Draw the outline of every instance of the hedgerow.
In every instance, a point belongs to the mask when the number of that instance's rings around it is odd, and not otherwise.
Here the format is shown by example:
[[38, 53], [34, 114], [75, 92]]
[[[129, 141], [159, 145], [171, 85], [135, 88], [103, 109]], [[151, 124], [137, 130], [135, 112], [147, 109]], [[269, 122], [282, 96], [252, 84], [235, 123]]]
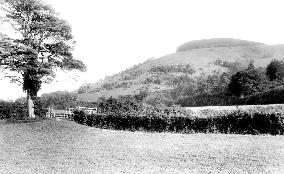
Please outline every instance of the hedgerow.
[[26, 117], [27, 117], [27, 106], [19, 102], [0, 102], [0, 119], [14, 118], [18, 118], [20, 119]]
[[240, 110], [218, 112], [208, 111], [206, 117], [200, 117], [193, 112], [189, 112], [177, 107], [168, 107], [156, 108], [147, 106], [137, 112], [110, 112], [102, 114], [87, 115], [83, 112], [75, 112], [74, 121], [78, 122], [78, 123], [100, 128], [135, 131], [140, 130], [154, 132], [169, 132], [192, 133], [200, 132], [201, 133], [222, 133], [245, 134], [270, 134], [275, 135], [277, 134], [284, 135], [284, 119], [283, 112], [280, 112], [276, 109], [266, 109], [256, 108], [253, 110]]
[[[0, 104], [0, 119], [9, 119], [7, 118], [16, 119], [23, 119], [28, 117], [28, 109], [26, 103], [18, 102], [9, 102], [1, 101]], [[34, 100], [34, 111], [36, 116], [40, 117], [44, 117], [47, 111], [47, 109], [43, 108], [42, 104], [39, 99], [35, 99], [37, 100]]]

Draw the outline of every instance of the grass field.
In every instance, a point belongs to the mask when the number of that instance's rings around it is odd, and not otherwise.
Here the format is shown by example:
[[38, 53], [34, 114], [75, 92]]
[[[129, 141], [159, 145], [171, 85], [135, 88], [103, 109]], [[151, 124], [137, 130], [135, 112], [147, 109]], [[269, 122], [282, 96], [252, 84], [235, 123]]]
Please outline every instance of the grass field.
[[208, 134], [183, 134], [132, 132], [98, 129], [80, 125], [70, 121], [42, 120], [42, 121], [27, 123], [8, 123], [4, 121], [0, 121], [0, 173], [237, 173], [284, 173], [284, 136], [276, 136], [264, 135], [260, 136], [244, 135]]
[[195, 112], [199, 112], [200, 111], [209, 109], [210, 110], [216, 111], [229, 110], [227, 111], [241, 109], [246, 110], [251, 109], [256, 107], [269, 108], [267, 107], [274, 108], [284, 108], [284, 104], [269, 104], [267, 105], [247, 105], [231, 106], [210, 106], [194, 107], [185, 107], [186, 110], [190, 110]]

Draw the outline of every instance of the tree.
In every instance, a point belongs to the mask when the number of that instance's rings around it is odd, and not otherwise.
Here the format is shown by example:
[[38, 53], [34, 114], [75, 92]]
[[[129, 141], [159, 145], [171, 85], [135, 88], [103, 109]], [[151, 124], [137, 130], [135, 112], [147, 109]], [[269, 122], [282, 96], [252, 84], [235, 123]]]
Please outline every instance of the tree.
[[228, 90], [233, 94], [239, 97], [247, 96], [250, 95], [254, 94], [258, 92], [263, 92], [267, 87], [266, 79], [264, 74], [257, 70], [250, 64], [246, 70], [243, 70], [238, 72], [231, 77], [231, 80], [228, 86]]
[[170, 93], [170, 91], [164, 90], [162, 91], [158, 91], [150, 93], [143, 101], [145, 103], [156, 107], [157, 106], [161, 104], [163, 105], [170, 106], [174, 104], [174, 101]]
[[33, 100], [36, 96], [43, 82], [50, 82], [55, 76], [55, 70], [59, 69], [64, 70], [71, 70], [76, 69], [82, 71], [86, 71], [86, 66], [80, 61], [73, 58], [72, 52], [74, 43], [71, 28], [67, 21], [59, 18], [58, 15], [50, 6], [39, 0], [0, 0], [0, 9], [6, 14], [0, 18], [1, 22], [9, 24], [16, 33], [12, 38], [6, 35], [1, 39], [0, 44], [1, 51], [0, 54], [0, 66], [11, 72], [15, 72], [19, 75], [13, 76], [9, 76], [13, 82], [14, 81], [21, 82], [23, 90], [27, 93], [27, 100], [29, 113], [29, 117], [35, 118], [32, 110]]
[[217, 92], [216, 90], [218, 87], [219, 78], [219, 74], [210, 74], [206, 76], [201, 76], [198, 81], [197, 83], [198, 85], [197, 90], [197, 94], [206, 94], [204, 93], [211, 94]]
[[247, 70], [255, 70], [254, 62], [255, 61], [251, 60], [248, 65]]
[[79, 87], [78, 91], [78, 95], [79, 94], [87, 93], [90, 89], [90, 84], [84, 84], [84, 85]]
[[228, 86], [228, 85], [230, 82], [230, 77], [231, 77], [230, 73], [223, 72], [220, 76], [219, 79], [218, 84], [216, 89], [213, 90], [217, 92], [215, 93], [222, 93], [227, 92]]
[[268, 65], [266, 69], [266, 75], [269, 79], [271, 81], [278, 80], [282, 80], [284, 77], [284, 62], [282, 61], [280, 61], [275, 59], [271, 61]]
[[57, 92], [53, 92], [44, 94], [41, 95], [41, 101], [43, 105], [45, 108], [50, 107], [54, 107], [54, 109], [59, 109], [61, 110], [66, 109], [71, 107], [75, 107], [77, 104], [77, 94], [75, 93], [70, 92], [66, 91], [55, 91]]
[[139, 93], [134, 95], [134, 99], [139, 102], [142, 102], [144, 98], [146, 98], [150, 92], [149, 93], [148, 89], [143, 89], [145, 90], [141, 89], [143, 90], [139, 91]]

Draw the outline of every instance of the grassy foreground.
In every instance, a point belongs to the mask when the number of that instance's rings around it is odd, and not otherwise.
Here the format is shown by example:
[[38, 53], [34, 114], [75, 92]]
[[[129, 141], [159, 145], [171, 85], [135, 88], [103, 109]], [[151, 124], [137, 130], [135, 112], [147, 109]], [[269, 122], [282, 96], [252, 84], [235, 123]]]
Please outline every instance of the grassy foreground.
[[243, 135], [209, 134], [189, 134], [155, 133], [118, 131], [92, 128], [68, 121], [42, 120], [41, 121], [28, 123], [7, 123], [4, 121], [0, 121], [0, 173], [280, 173], [284, 173], [284, 136], [263, 136]]

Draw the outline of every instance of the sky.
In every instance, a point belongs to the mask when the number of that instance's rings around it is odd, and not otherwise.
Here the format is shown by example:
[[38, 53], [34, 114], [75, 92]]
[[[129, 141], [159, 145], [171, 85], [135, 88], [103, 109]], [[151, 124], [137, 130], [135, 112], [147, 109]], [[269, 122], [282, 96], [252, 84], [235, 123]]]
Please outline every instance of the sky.
[[[56, 11], [60, 13], [60, 17], [66, 20], [71, 24], [74, 37], [76, 41], [76, 46], [74, 52], [74, 57], [81, 60], [86, 64], [88, 68], [87, 72], [83, 73], [73, 72], [69, 73], [59, 72], [57, 78], [50, 84], [43, 84], [39, 94], [62, 90], [66, 90], [70, 91], [78, 89], [79, 86], [86, 83], [93, 83], [107, 76], [120, 72], [127, 68], [153, 57], [157, 58], [169, 54], [174, 53], [179, 45], [192, 40], [215, 38], [233, 38], [261, 42], [267, 44], [284, 44], [284, 24], [283, 20], [284, 12], [283, 8], [284, 4], [284, 0], [182, 0], [79, 0], [46, 0]], [[16, 84], [11, 84], [8, 79], [0, 80], [0, 99], [13, 100], [19, 97], [25, 96], [20, 86]]]

